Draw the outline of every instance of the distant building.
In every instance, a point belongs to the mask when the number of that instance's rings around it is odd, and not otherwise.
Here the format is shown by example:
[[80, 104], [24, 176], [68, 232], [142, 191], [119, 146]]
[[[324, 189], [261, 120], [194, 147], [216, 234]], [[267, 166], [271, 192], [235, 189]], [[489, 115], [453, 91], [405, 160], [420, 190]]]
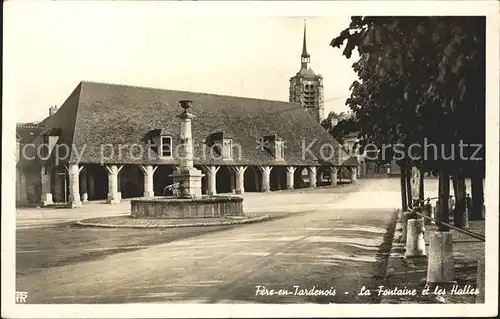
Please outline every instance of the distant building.
[[[358, 169], [357, 168], [358, 177], [366, 177], [366, 167], [365, 158], [364, 154], [359, 154], [358, 148], [359, 144], [358, 132], [351, 132], [343, 137], [344, 142], [343, 147], [346, 152], [350, 155], [350, 159], [345, 163], [351, 165], [356, 165]], [[349, 172], [345, 170], [341, 170], [342, 178], [349, 178]]]
[[[343, 137], [344, 143], [343, 145], [345, 150], [356, 158], [359, 164], [358, 169], [358, 176], [361, 177], [388, 176], [386, 175], [395, 176], [399, 176], [401, 171], [399, 166], [394, 159], [390, 163], [382, 165], [378, 164], [374, 159], [372, 159], [365, 153], [358, 154], [357, 148], [360, 141], [358, 137], [358, 132], [352, 132]], [[349, 162], [345, 162], [345, 164], [354, 164], [353, 159]], [[346, 172], [346, 177], [348, 174]]]
[[307, 51], [306, 34], [306, 27], [304, 23], [303, 47], [301, 57], [301, 69], [290, 79], [289, 98], [290, 102], [300, 103], [320, 124], [324, 117], [324, 103], [323, 80], [322, 75], [316, 75], [314, 71], [310, 67], [310, 56]]

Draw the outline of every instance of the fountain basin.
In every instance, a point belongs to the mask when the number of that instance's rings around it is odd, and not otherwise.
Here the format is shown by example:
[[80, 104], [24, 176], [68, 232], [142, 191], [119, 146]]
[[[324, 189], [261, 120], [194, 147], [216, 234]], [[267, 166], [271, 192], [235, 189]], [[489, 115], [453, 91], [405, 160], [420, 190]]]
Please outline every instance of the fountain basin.
[[169, 218], [173, 219], [184, 218], [208, 218], [232, 216], [244, 216], [243, 209], [243, 198], [236, 196], [207, 196], [197, 199], [182, 199], [171, 197], [164, 197], [156, 198], [131, 200], [131, 217], [136, 218]]

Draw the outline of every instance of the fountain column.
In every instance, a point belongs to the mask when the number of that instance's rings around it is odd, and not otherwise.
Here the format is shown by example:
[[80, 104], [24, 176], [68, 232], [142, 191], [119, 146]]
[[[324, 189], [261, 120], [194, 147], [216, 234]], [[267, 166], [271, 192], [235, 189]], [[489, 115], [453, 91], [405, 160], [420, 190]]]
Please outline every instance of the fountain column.
[[193, 101], [182, 100], [184, 101], [179, 101], [180, 106], [185, 110], [178, 116], [181, 120], [181, 129], [180, 134], [182, 143], [181, 154], [179, 154], [180, 166], [171, 176], [173, 178], [174, 184], [177, 184], [179, 195], [177, 197], [187, 199], [194, 199], [201, 198], [202, 194], [202, 184], [201, 180], [204, 174], [193, 166], [193, 149], [192, 134], [191, 121], [195, 116], [187, 111], [192, 105]]

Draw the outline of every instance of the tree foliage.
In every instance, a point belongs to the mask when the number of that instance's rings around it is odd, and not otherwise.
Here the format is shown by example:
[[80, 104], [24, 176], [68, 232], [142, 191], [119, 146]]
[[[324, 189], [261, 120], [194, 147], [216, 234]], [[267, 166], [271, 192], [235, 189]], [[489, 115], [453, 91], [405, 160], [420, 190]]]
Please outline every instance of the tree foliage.
[[[439, 146], [436, 155], [429, 149], [427, 161], [418, 160], [413, 163], [432, 169], [439, 169], [443, 164], [456, 170], [462, 170], [467, 175], [480, 173], [484, 175], [484, 161], [444, 161], [441, 150], [441, 145], [447, 145], [446, 157], [450, 155], [452, 144], [457, 157], [459, 141], [484, 145], [485, 99], [485, 21], [483, 17], [352, 17], [350, 25], [331, 41], [331, 46], [339, 48], [343, 46], [343, 55], [350, 58], [354, 50], [358, 51], [360, 58], [352, 65], [359, 79], [351, 85], [351, 95], [345, 102], [356, 114], [364, 144], [373, 143], [379, 145], [401, 143], [406, 146], [417, 143], [421, 144], [424, 139]], [[405, 155], [410, 150], [405, 147]], [[468, 147], [467, 152], [474, 151]]]

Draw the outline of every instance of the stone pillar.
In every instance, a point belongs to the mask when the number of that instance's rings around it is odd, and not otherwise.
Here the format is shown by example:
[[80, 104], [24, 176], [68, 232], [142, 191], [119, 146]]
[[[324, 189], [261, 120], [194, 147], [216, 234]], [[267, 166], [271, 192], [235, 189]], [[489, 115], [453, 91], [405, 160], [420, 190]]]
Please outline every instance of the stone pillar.
[[204, 166], [207, 175], [208, 181], [208, 186], [207, 195], [212, 196], [217, 194], [216, 187], [216, 175], [220, 167], [214, 166]]
[[292, 190], [290, 189], [294, 189], [294, 174], [296, 170], [296, 167], [290, 166], [288, 166], [287, 169], [287, 189]]
[[357, 179], [357, 168], [355, 167], [351, 167], [351, 183], [356, 183]]
[[337, 178], [338, 172], [338, 167], [330, 167], [330, 174], [331, 186], [336, 186], [338, 182]]
[[158, 166], [154, 167], [151, 165], [139, 165], [140, 168], [144, 175], [144, 190], [143, 197], [154, 197], [154, 179], [153, 179], [155, 171], [156, 171], [157, 167]]
[[88, 198], [87, 179], [88, 169], [85, 169], [84, 173], [80, 172], [80, 182], [81, 190], [80, 195], [81, 193], [81, 198], [82, 202], [88, 202]]
[[69, 203], [71, 208], [81, 207], [82, 203], [80, 198], [79, 175], [80, 172], [83, 167], [84, 166], [80, 167], [76, 164], [70, 164], [67, 168], [69, 176]]
[[238, 166], [234, 167], [236, 178], [236, 194], [244, 194], [244, 174], [247, 168], [246, 166]]
[[309, 174], [309, 186], [310, 188], [314, 188], [316, 187], [317, 177], [317, 168], [314, 166], [308, 168]]
[[429, 249], [427, 279], [427, 283], [434, 284], [440, 284], [455, 283], [454, 276], [454, 265], [452, 243], [452, 234], [448, 231], [436, 231], [432, 233], [430, 240]]
[[262, 174], [261, 191], [264, 192], [269, 192], [270, 190], [270, 175], [272, 168], [273, 167], [267, 166], [259, 166], [259, 168]]
[[41, 205], [45, 206], [53, 204], [53, 201], [51, 189], [51, 178], [52, 180], [51, 168], [47, 165], [42, 165], [41, 168]]
[[423, 220], [420, 218], [416, 219], [409, 219], [407, 222], [407, 230], [406, 249], [405, 256], [406, 258], [413, 257], [419, 257], [426, 256], [425, 244], [424, 237], [424, 230], [423, 232], [424, 225]]
[[118, 175], [120, 171], [123, 167], [123, 165], [119, 167], [116, 165], [111, 165], [109, 166], [105, 166], [108, 172], [108, 196], [107, 203], [111, 204], [115, 204], [120, 203], [121, 199], [121, 194], [118, 189]]
[[171, 176], [173, 179], [174, 183], [178, 185], [178, 197], [186, 199], [196, 199], [202, 197], [202, 179], [204, 174], [193, 166], [193, 147], [192, 138], [191, 121], [195, 116], [187, 111], [192, 105], [192, 101], [183, 100], [178, 102], [185, 111], [178, 116], [181, 120], [181, 132], [180, 132], [182, 143], [181, 165], [179, 169], [174, 172]]

